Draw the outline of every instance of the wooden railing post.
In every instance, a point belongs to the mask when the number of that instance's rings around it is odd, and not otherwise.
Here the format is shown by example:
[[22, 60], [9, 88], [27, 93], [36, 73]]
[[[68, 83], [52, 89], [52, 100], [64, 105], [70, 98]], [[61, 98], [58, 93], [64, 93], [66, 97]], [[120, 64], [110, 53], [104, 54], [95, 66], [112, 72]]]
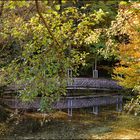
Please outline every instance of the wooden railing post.
[[97, 57], [96, 57], [94, 62], [94, 66], [92, 72], [93, 70], [93, 78], [98, 78], [98, 74], [97, 65]]
[[68, 76], [67, 81], [67, 82], [68, 87], [70, 84], [70, 87], [73, 83], [72, 77], [73, 79], [72, 73], [72, 69], [68, 69], [67, 74], [67, 78]]

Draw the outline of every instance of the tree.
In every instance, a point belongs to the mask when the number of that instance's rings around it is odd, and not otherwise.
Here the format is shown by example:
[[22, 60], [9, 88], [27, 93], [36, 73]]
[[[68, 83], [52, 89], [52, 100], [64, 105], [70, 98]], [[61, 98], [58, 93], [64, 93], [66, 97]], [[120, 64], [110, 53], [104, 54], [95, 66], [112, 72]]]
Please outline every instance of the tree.
[[[65, 6], [61, 5], [61, 12], [60, 9], [60, 1], [54, 1], [57, 3], [50, 3], [53, 1], [40, 1], [36, 0], [34, 1], [12, 1], [4, 2], [3, 10], [2, 10], [0, 27], [2, 32], [1, 33], [1, 42], [2, 49], [1, 54], [4, 53], [5, 54], [4, 58], [6, 59], [2, 62], [1, 69], [1, 73], [5, 73], [5, 79], [8, 83], [12, 83], [20, 85], [24, 87], [19, 94], [23, 101], [30, 101], [34, 100], [37, 96], [41, 96], [42, 109], [46, 109], [46, 105], [49, 110], [52, 103], [60, 98], [60, 96], [66, 94], [67, 74], [67, 69], [71, 68], [76, 71], [80, 64], [85, 64], [85, 58], [91, 52], [85, 51], [91, 48], [91, 44], [97, 44], [92, 46], [92, 50], [96, 56], [98, 49], [97, 45], [100, 41], [101, 33], [101, 23], [105, 23], [106, 17], [109, 17], [107, 12], [99, 8], [90, 10], [89, 10], [92, 5], [76, 6], [66, 6], [66, 2], [70, 3], [70, 1], [63, 2]], [[10, 48], [12, 53], [9, 53]], [[9, 55], [7, 58], [7, 52]], [[3, 5], [2, 1], [0, 4]], [[96, 51], [93, 51], [95, 49], [96, 47]], [[12, 52], [15, 50], [15, 53]]]
[[122, 6], [119, 13], [117, 21], [118, 22], [117, 24], [121, 22], [123, 25], [117, 32], [119, 33], [118, 37], [119, 42], [119, 46], [117, 47], [120, 61], [118, 65], [115, 67], [114, 72], [114, 78], [119, 81], [120, 85], [121, 85], [127, 88], [133, 89], [133, 90], [138, 92], [138, 97], [136, 101], [135, 100], [134, 105], [133, 107], [139, 104], [140, 92], [140, 39], [139, 41], [140, 33], [140, 14], [139, 5], [140, 3], [133, 3], [130, 5], [122, 5]]
[[[90, 57], [95, 58], [96, 55], [102, 54], [102, 56], [105, 56], [104, 50], [106, 47], [106, 40], [105, 33], [111, 22], [114, 18], [117, 12], [118, 0], [114, 2], [108, 0], [103, 2], [101, 1], [83, 1], [71, 0], [73, 1], [65, 0], [54, 0], [40, 1], [37, 0], [33, 1], [0, 1], [1, 10], [0, 17], [1, 22], [0, 27], [1, 32], [0, 34], [1, 38], [0, 43], [1, 48], [0, 56], [4, 58], [0, 63], [1, 71], [1, 75], [5, 81], [9, 84], [16, 84], [21, 85], [25, 88], [23, 90], [19, 90], [19, 94], [23, 101], [31, 101], [38, 96], [41, 96], [42, 108], [50, 108], [51, 103], [59, 99], [62, 94], [63, 96], [66, 92], [67, 78], [67, 71], [70, 67], [76, 74], [79, 65], [85, 65], [85, 61]], [[113, 6], [113, 8], [109, 7]]]

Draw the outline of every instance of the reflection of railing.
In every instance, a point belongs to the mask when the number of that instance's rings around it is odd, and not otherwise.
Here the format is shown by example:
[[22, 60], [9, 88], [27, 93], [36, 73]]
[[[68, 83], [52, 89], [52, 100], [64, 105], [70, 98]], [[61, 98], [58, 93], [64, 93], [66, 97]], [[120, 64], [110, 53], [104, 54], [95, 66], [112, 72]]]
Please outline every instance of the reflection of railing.
[[114, 96], [82, 96], [72, 97], [68, 97], [64, 99], [62, 99], [54, 104], [53, 107], [53, 108], [58, 109], [62, 109], [67, 108], [68, 110], [68, 115], [71, 116], [72, 116], [72, 109], [75, 108], [80, 108], [93, 107], [93, 112], [94, 114], [98, 114], [99, 110], [99, 106], [106, 105], [116, 104], [116, 110], [118, 111], [122, 111], [122, 97], [121, 95], [118, 95]]
[[[94, 114], [98, 114], [99, 108], [99, 106], [104, 105], [116, 104], [116, 107], [117, 111], [121, 111], [122, 109], [122, 97], [121, 95], [109, 96], [97, 96], [93, 95], [95, 96], [77, 96], [61, 98], [59, 101], [55, 102], [52, 106], [52, 108], [57, 109], [68, 109], [68, 115], [71, 116], [72, 116], [72, 109], [74, 108], [78, 108], [93, 107], [93, 112]], [[39, 109], [40, 107], [40, 98], [37, 98], [35, 101], [31, 102], [22, 102], [18, 99], [1, 99], [2, 102], [12, 108], [17, 109]]]
[[23, 102], [20, 100], [16, 98], [13, 98], [9, 99], [11, 98], [7, 99], [3, 98], [4, 99], [0, 99], [1, 103], [2, 101], [3, 103], [4, 104], [10, 107], [10, 108], [17, 109], [38, 109], [40, 106], [40, 100], [38, 97], [35, 101], [31, 102]]

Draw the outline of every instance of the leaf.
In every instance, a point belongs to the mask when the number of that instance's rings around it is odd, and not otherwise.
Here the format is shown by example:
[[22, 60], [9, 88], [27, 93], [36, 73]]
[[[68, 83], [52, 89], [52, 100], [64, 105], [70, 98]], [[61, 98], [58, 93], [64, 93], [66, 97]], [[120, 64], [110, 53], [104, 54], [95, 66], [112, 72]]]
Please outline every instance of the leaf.
[[58, 12], [60, 9], [60, 5], [55, 5], [55, 8]]

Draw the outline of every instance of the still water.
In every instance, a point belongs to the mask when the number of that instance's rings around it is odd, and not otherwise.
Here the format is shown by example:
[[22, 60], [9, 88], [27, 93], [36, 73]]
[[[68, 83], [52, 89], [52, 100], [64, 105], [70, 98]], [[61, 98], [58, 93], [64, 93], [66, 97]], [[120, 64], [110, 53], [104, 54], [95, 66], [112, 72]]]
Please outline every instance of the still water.
[[[68, 118], [67, 113], [60, 111], [53, 113], [53, 114], [49, 120], [45, 124], [41, 126], [41, 123], [35, 119], [30, 119], [28, 118], [21, 120], [16, 124], [7, 124], [7, 133], [0, 135], [0, 139], [18, 139], [16, 140], [22, 139], [20, 140], [27, 139], [140, 139], [140, 116], [128, 115], [123, 112], [120, 113], [115, 111], [115, 107], [103, 107], [100, 109], [100, 113], [101, 114], [97, 115], [92, 114], [90, 109], [82, 109], [74, 110], [73, 116]], [[8, 129], [12, 129], [8, 131]]]

